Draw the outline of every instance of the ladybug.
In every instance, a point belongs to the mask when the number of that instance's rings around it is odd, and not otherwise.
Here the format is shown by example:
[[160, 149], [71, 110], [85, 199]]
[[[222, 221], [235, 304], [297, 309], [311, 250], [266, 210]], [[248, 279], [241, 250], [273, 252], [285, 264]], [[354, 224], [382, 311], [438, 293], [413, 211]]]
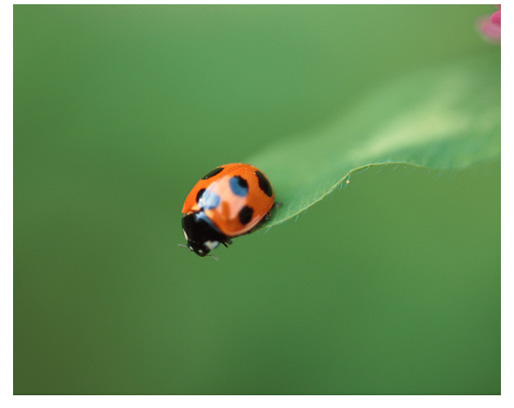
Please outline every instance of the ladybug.
[[249, 164], [237, 163], [231, 163], [215, 168], [198, 181], [186, 198], [182, 210], [182, 226], [188, 249], [203, 257], [221, 244], [226, 246], [233, 243], [230, 239], [251, 232], [255, 227], [269, 218], [271, 209], [274, 205], [274, 192], [271, 184], [267, 177], [257, 168]]

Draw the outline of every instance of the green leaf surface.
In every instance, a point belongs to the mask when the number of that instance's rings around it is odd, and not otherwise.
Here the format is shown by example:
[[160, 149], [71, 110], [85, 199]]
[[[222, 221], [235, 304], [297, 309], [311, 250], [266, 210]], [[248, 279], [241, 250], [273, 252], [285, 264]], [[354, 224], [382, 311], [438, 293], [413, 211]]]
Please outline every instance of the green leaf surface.
[[438, 169], [457, 169], [500, 157], [500, 65], [497, 56], [486, 55], [480, 58], [464, 60], [448, 65], [428, 67], [422, 71], [389, 83], [357, 102], [354, 108], [346, 112], [331, 124], [319, 129], [281, 141], [247, 160], [263, 169], [273, 183], [277, 201], [283, 203], [264, 228], [270, 228], [296, 216], [325, 197], [343, 183], [347, 183], [353, 173], [362, 171], [371, 166], [395, 163]]

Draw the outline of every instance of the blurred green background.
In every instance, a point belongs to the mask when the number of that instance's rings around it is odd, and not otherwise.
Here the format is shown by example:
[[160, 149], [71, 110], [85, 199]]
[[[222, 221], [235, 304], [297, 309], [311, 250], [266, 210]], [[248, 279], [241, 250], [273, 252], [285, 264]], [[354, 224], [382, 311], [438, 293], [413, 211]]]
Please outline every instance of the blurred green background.
[[352, 182], [292, 222], [236, 240], [232, 247], [215, 250], [221, 261], [197, 257], [176, 245], [184, 241], [180, 225], [182, 201], [199, 177], [221, 163], [243, 161], [268, 143], [329, 121], [382, 83], [424, 66], [485, 52], [500, 52], [476, 34], [475, 18], [495, 11], [492, 6], [50, 6], [14, 5], [14, 394], [500, 394], [500, 162], [451, 173], [388, 166], [352, 176]]

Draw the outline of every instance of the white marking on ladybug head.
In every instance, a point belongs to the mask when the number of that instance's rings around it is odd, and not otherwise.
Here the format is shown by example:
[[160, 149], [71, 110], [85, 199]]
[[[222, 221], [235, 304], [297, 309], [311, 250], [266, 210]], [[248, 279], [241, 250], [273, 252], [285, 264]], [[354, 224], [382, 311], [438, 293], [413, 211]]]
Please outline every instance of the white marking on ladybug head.
[[204, 244], [210, 250], [212, 250], [219, 246], [219, 241], [205, 241]]

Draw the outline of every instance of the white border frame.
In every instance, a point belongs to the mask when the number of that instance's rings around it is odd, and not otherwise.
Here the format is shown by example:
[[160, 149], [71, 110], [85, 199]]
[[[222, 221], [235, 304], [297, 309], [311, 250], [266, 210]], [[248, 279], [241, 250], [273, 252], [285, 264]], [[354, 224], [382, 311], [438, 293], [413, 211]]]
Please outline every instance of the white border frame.
[[[437, 406], [495, 407], [512, 406], [514, 402], [512, 389], [514, 382], [512, 366], [514, 341], [512, 333], [513, 280], [512, 249], [512, 201], [511, 196], [512, 165], [510, 161], [513, 134], [510, 117], [504, 112], [512, 112], [512, 79], [505, 72], [514, 73], [511, 61], [512, 51], [512, 17], [502, 28], [502, 132], [504, 136], [502, 140], [502, 276], [501, 300], [502, 312], [502, 335], [501, 396], [13, 396], [13, 193], [13, 3], [1, 4], [2, 28], [1, 44], [8, 63], [2, 64], [3, 78], [3, 108], [1, 112], [5, 137], [1, 138], [3, 159], [1, 176], [3, 191], [6, 196], [2, 201], [2, 272], [2, 321], [8, 332], [2, 336], [2, 364], [1, 399], [3, 407], [68, 407], [71, 403], [75, 407], [105, 406], [119, 403], [126, 407], [138, 407], [149, 404], [154, 407], [169, 406], [191, 407], [207, 404], [211, 407], [260, 407], [264, 404], [275, 406], [292, 405], [296, 407], [312, 406], [339, 407], [343, 404], [352, 407], [370, 406], [393, 407], [430, 407]], [[278, 2], [260, 1], [243, 2], [239, 1], [190, 1], [186, 2], [152, 1], [152, 4], [431, 4], [498, 4], [494, 2], [456, 0], [440, 2], [398, 1], [391, 3], [380, 1], [354, 1], [350, 3], [337, 1], [323, 1], [319, 3], [300, 1], [282, 1]], [[96, 1], [84, 3], [73, 1], [55, 1], [51, 4], [143, 4], [135, 1]], [[509, 3], [501, 6], [510, 18], [514, 11]], [[37, 1], [21, 1], [14, 4], [48, 4], [48, 2]]]

